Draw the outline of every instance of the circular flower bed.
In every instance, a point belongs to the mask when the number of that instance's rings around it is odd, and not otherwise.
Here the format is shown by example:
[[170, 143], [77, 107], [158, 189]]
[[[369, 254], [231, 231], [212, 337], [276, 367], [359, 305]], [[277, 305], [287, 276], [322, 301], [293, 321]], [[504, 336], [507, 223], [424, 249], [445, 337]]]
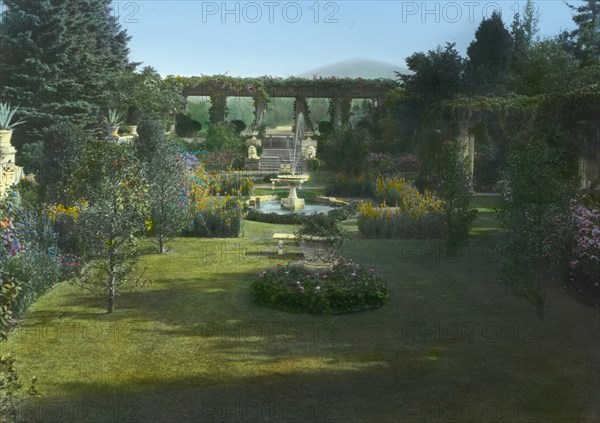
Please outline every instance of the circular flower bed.
[[282, 265], [260, 272], [258, 279], [251, 284], [251, 294], [254, 301], [261, 305], [286, 311], [320, 314], [338, 314], [377, 309], [383, 305], [387, 298], [387, 290], [386, 283], [375, 274], [375, 269], [364, 270], [350, 260], [345, 260], [339, 257], [331, 270], [318, 272], [310, 272], [297, 265]]

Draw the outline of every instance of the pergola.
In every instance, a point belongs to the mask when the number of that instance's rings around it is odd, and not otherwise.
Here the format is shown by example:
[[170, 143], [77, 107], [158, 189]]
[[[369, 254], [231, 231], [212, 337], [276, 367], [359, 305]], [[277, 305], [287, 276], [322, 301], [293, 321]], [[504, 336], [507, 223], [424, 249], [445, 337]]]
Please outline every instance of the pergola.
[[173, 77], [184, 85], [182, 92], [185, 98], [192, 96], [209, 96], [211, 101], [211, 123], [218, 123], [224, 121], [226, 114], [227, 97], [251, 97], [254, 101], [254, 127], [260, 127], [264, 121], [264, 115], [268, 102], [272, 98], [294, 98], [296, 102], [294, 118], [300, 113], [308, 111], [307, 98], [327, 98], [331, 100], [333, 109], [333, 123], [336, 127], [347, 125], [350, 115], [350, 108], [352, 99], [371, 99], [375, 105], [382, 103], [388, 91], [398, 86], [398, 82], [390, 79], [334, 78], [320, 78], [308, 79], [295, 77], [286, 79], [270, 77], [250, 78], [239, 78], [217, 75], [186, 78], [180, 77]]

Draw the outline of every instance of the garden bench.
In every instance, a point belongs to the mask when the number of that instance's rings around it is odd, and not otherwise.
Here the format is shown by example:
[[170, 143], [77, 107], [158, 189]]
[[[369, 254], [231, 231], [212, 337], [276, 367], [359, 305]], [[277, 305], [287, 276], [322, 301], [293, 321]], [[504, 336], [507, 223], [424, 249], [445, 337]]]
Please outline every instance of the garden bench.
[[278, 247], [277, 255], [283, 255], [284, 253], [283, 249], [285, 240], [294, 240], [298, 237], [294, 234], [288, 233], [275, 233], [272, 237], [277, 243], [277, 249]]

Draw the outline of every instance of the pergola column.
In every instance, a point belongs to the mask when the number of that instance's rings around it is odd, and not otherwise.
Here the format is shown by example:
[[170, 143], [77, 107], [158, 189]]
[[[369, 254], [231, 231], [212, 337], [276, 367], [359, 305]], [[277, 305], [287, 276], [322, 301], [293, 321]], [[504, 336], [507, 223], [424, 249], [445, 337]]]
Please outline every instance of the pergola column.
[[373, 107], [374, 108], [376, 108], [380, 106], [383, 106], [384, 102], [384, 98], [382, 97], [376, 97], [371, 99]]
[[467, 160], [468, 170], [469, 170], [470, 182], [473, 183], [474, 170], [475, 150], [475, 137], [472, 130], [474, 128], [474, 124], [471, 121], [463, 123], [459, 123], [459, 131], [458, 142], [463, 146], [463, 150], [464, 156]]
[[264, 117], [267, 105], [267, 100], [263, 96], [259, 97], [253, 97], [254, 103], [254, 117], [253, 128], [257, 130], [264, 124]]
[[209, 112], [209, 119], [212, 124], [224, 123], [227, 113], [227, 96], [220, 92], [218, 93], [214, 93], [210, 95], [211, 105]]
[[345, 127], [349, 124], [351, 103], [352, 99], [345, 97], [337, 96], [332, 98], [333, 112], [332, 120], [333, 126], [337, 128], [341, 127]]

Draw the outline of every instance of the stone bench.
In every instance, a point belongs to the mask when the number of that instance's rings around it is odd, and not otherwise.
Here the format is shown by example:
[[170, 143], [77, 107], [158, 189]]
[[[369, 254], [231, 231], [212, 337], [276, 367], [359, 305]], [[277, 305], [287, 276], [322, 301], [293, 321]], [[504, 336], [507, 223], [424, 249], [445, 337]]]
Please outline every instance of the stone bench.
[[283, 249], [284, 247], [284, 241], [289, 240], [296, 240], [297, 238], [298, 237], [294, 234], [288, 233], [275, 233], [272, 237], [277, 243], [277, 255], [283, 255], [284, 253]]

